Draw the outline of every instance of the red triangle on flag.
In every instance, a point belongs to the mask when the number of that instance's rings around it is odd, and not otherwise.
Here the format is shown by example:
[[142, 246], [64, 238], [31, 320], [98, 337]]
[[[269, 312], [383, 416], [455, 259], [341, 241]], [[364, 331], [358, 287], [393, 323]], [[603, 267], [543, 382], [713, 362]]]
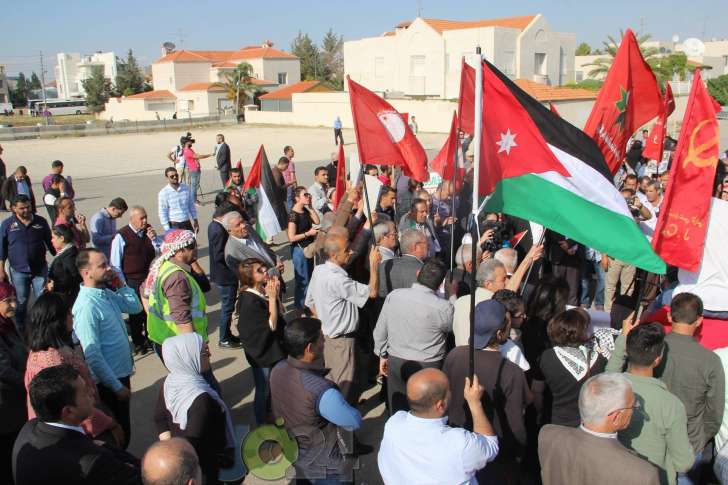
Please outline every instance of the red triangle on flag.
[[264, 149], [262, 143], [258, 152], [252, 166], [247, 179], [246, 179], [243, 187], [243, 191], [247, 191], [249, 189], [258, 187], [260, 185], [261, 173], [261, 167], [263, 151]]
[[521, 241], [525, 235], [530, 231], [528, 229], [515, 234], [509, 241], [509, 243], [511, 248], [515, 248]]

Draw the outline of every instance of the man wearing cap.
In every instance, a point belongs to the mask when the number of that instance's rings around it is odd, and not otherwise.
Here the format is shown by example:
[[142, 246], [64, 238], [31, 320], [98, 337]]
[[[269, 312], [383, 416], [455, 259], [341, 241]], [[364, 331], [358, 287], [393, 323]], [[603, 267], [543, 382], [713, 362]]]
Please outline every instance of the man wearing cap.
[[[526, 434], [524, 418], [524, 410], [531, 396], [524, 373], [520, 367], [506, 359], [500, 353], [499, 348], [508, 338], [510, 330], [510, 318], [503, 304], [494, 300], [486, 300], [476, 305], [475, 313], [474, 345], [475, 349], [475, 373], [484, 389], [483, 404], [493, 408], [493, 426], [499, 441], [499, 454], [495, 461], [477, 475], [481, 482], [494, 483], [504, 483], [506, 476], [518, 472], [517, 459], [523, 456], [526, 442]], [[451, 383], [452, 398], [449, 410], [449, 421], [451, 425], [472, 430], [472, 419], [467, 402], [463, 398], [463, 386], [465, 379], [469, 374], [469, 345], [455, 347], [447, 356], [443, 368]]]
[[433, 258], [426, 261], [419, 272], [415, 283], [409, 288], [398, 289], [389, 294], [385, 300], [374, 331], [374, 353], [380, 357], [380, 373], [387, 376], [387, 390], [390, 413], [409, 409], [405, 393], [407, 379], [414, 371], [425, 368], [440, 368], [445, 357], [447, 336], [452, 329], [453, 307], [448, 301], [438, 297], [436, 293], [446, 274], [446, 268], [442, 262]]
[[161, 346], [166, 338], [183, 333], [195, 332], [201, 335], [206, 342], [208, 340], [206, 308], [206, 302], [203, 292], [209, 291], [210, 285], [203, 271], [197, 263], [197, 248], [194, 234], [190, 230], [171, 230], [165, 237], [161, 249], [161, 255], [150, 269], [147, 282], [151, 282], [147, 318], [147, 332], [157, 354], [161, 356]]

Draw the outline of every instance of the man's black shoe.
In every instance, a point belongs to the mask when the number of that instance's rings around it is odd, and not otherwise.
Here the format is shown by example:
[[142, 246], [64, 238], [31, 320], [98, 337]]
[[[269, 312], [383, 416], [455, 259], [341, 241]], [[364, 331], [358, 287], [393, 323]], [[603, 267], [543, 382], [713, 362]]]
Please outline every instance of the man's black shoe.
[[242, 343], [238, 340], [237, 342], [231, 339], [223, 341], [220, 341], [218, 345], [221, 348], [240, 348], [242, 347]]

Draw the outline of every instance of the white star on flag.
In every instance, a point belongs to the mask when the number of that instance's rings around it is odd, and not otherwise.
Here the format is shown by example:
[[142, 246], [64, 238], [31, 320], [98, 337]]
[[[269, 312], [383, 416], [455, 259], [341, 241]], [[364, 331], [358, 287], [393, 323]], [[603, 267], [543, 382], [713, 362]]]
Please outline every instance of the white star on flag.
[[495, 142], [500, 147], [497, 153], [501, 153], [501, 152], [505, 151], [509, 156], [511, 148], [518, 146], [515, 141], [517, 134], [512, 134], [508, 128], [506, 133], [501, 133], [500, 137], [500, 141]]

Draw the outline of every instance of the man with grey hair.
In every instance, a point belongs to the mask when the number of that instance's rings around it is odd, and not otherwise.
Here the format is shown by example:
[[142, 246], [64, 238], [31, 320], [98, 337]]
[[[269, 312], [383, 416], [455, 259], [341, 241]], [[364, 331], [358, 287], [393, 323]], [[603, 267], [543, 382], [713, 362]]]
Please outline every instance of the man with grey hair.
[[279, 261], [277, 256], [243, 218], [237, 211], [227, 213], [223, 216], [222, 221], [223, 226], [228, 232], [230, 236], [226, 242], [224, 251], [226, 265], [236, 274], [239, 263], [248, 258], [255, 258], [264, 261], [279, 277], [283, 271], [283, 263]]
[[579, 407], [582, 423], [579, 428], [554, 425], [545, 425], [539, 433], [538, 449], [543, 485], [617, 483], [621, 485], [656, 485], [660, 483], [658, 469], [646, 461], [633, 454], [617, 440], [617, 432], [628, 427], [635, 409], [640, 408], [629, 380], [620, 373], [603, 373], [588, 379], [582, 387], [579, 396]]
[[399, 244], [403, 255], [380, 263], [379, 272], [379, 290], [378, 297], [384, 298], [395, 289], [406, 288], [410, 288], [417, 278], [417, 274], [423, 265], [423, 261], [427, 258], [428, 250], [428, 239], [426, 235], [420, 231], [415, 229], [406, 229], [401, 234]]
[[518, 261], [518, 256], [516, 250], [512, 248], [501, 248], [494, 253], [494, 258], [502, 263], [505, 267], [508, 276], [512, 276], [516, 269]]
[[[476, 281], [478, 285], [475, 291], [475, 304], [491, 299], [494, 293], [506, 287], [507, 276], [505, 266], [499, 261], [492, 258], [481, 263], [476, 274]], [[454, 313], [453, 330], [456, 346], [467, 345], [470, 334], [470, 295], [466, 295], [458, 298], [454, 305], [455, 309]]]
[[395, 251], [398, 245], [396, 225], [391, 221], [384, 221], [374, 225], [373, 231], [374, 235], [375, 243], [382, 257], [382, 262], [392, 260], [396, 256]]
[[[455, 267], [446, 279], [445, 291], [447, 296], [453, 304], [459, 297], [471, 294], [471, 289], [470, 285], [472, 272], [474, 267], [472, 259], [472, 244], [463, 244], [456, 250], [454, 261]], [[482, 251], [478, 246], [476, 256], [476, 260], [480, 260], [482, 256]]]
[[198, 457], [193, 447], [185, 438], [172, 438], [171, 439], [155, 442], [145, 453], [142, 463], [142, 476], [144, 485], [202, 485], [202, 474]]

